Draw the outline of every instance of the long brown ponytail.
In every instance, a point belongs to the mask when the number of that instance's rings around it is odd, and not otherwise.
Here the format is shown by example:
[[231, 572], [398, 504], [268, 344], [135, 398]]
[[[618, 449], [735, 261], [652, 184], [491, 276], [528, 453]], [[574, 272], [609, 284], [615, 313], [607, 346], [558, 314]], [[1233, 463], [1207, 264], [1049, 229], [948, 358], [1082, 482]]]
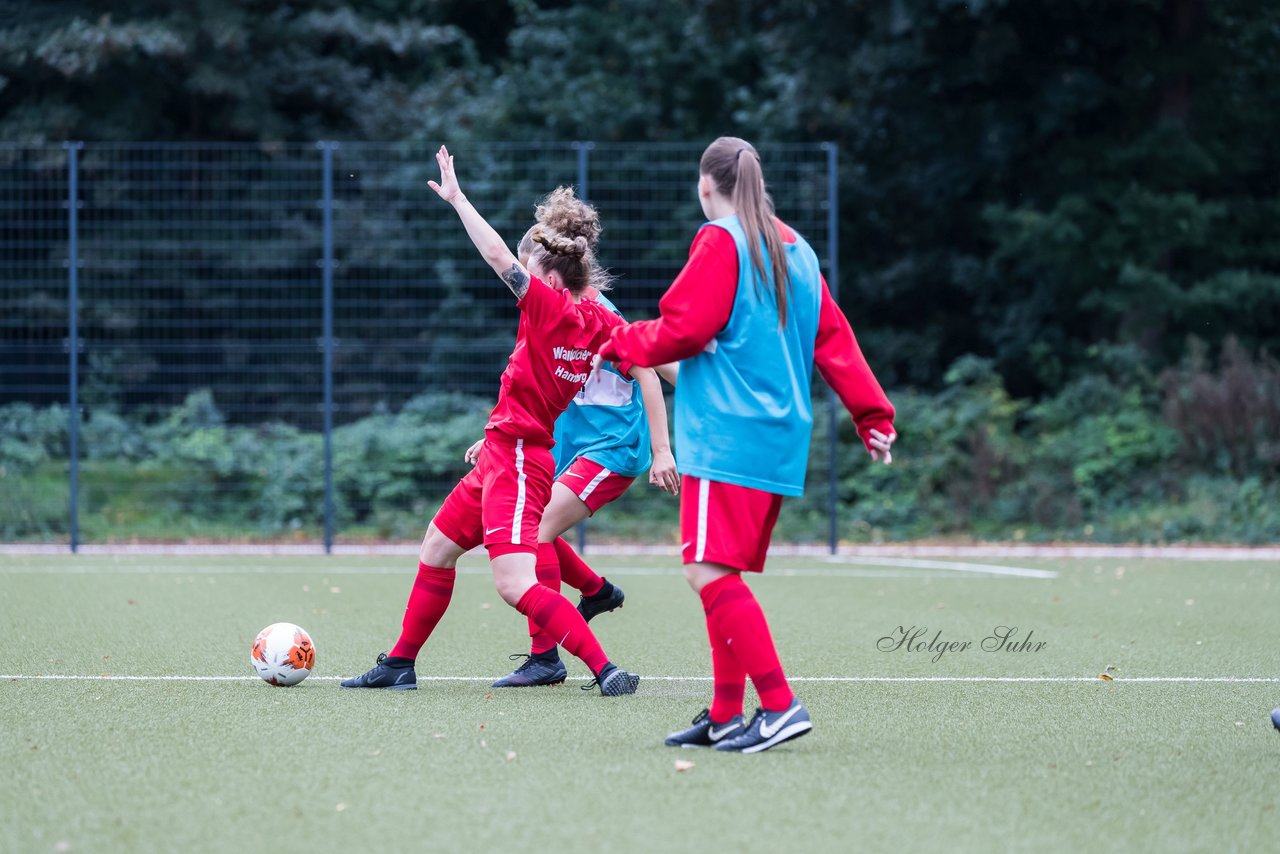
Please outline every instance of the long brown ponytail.
[[[735, 137], [720, 137], [705, 149], [700, 162], [700, 172], [709, 177], [719, 192], [731, 201], [747, 237], [751, 263], [754, 270], [764, 279], [770, 270], [778, 306], [780, 323], [785, 324], [788, 312], [789, 274], [781, 238], [774, 219], [775, 212], [773, 202], [766, 190], [758, 152], [750, 143]], [[759, 240], [752, 239], [754, 235], [762, 235], [770, 269], [766, 270]]]

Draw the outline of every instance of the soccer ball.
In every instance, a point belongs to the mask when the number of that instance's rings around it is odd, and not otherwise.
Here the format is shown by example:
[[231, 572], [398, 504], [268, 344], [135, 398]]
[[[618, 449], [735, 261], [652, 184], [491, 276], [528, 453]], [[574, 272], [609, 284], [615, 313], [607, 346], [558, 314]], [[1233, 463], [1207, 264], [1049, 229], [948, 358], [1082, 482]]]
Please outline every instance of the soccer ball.
[[315, 664], [315, 648], [309, 635], [299, 626], [285, 622], [268, 625], [255, 638], [251, 652], [250, 662], [258, 676], [273, 686], [292, 686], [301, 682], [309, 675]]

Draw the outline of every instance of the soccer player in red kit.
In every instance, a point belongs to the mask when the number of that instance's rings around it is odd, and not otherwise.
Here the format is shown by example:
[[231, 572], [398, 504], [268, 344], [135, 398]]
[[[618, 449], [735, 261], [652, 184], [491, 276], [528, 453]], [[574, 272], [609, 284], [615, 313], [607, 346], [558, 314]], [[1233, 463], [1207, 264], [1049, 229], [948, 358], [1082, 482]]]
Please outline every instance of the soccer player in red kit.
[[590, 282], [595, 261], [585, 236], [540, 229], [532, 238], [538, 246], [525, 268], [459, 189], [452, 157], [443, 145], [436, 156], [441, 174], [440, 182], [429, 181], [431, 188], [454, 207], [476, 248], [517, 298], [521, 312], [515, 348], [502, 375], [498, 400], [491, 414], [476, 465], [451, 492], [429, 526], [420, 549], [418, 574], [407, 604], [400, 637], [388, 655], [380, 654], [372, 670], [341, 683], [343, 688], [379, 688], [400, 690], [416, 688], [415, 662], [419, 652], [449, 605], [456, 577], [456, 560], [481, 543], [487, 548], [498, 594], [588, 665], [603, 696], [633, 694], [640, 678], [611, 664], [578, 610], [563, 596], [538, 582], [535, 568], [540, 518], [551, 493], [555, 463], [551, 451], [555, 421], [588, 379], [592, 359], [611, 328], [623, 321], [596, 301], [580, 299]]
[[[811, 731], [810, 713], [791, 692], [761, 607], [741, 575], [761, 571], [783, 496], [802, 495], [812, 424], [810, 381], [814, 363], [848, 409], [872, 458], [891, 462], [894, 410], [860, 352], [849, 323], [830, 294], [813, 251], [800, 235], [775, 217], [755, 148], [739, 138], [721, 137], [707, 148], [701, 159], [697, 192], [708, 220], [693, 241], [688, 262], [659, 303], [660, 317], [615, 329], [600, 354], [623, 368], [681, 360], [676, 391], [676, 449], [682, 481], [681, 525], [686, 579], [702, 599], [712, 654], [714, 702], [686, 729], [667, 736], [666, 745], [758, 753]], [[761, 705], [749, 722], [742, 716], [746, 677], [751, 677]]]

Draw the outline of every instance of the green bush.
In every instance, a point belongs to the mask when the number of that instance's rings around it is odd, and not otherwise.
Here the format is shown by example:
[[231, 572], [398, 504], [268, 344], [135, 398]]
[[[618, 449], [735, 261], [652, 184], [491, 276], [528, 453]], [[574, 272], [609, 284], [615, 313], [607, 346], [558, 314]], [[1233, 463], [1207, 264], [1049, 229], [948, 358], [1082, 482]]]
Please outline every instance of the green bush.
[[[827, 459], [826, 389], [815, 395], [816, 421], [806, 497], [786, 502], [776, 532], [780, 542], [824, 541], [827, 535], [827, 480], [835, 465], [840, 536], [855, 541], [956, 537], [1158, 542], [1203, 541], [1275, 542], [1280, 538], [1280, 483], [1275, 476], [1280, 435], [1280, 365], [1265, 355], [1255, 358], [1229, 344], [1214, 367], [1201, 352], [1177, 370], [1153, 378], [1129, 350], [1096, 350], [1092, 370], [1065, 384], [1057, 394], [1034, 403], [1011, 397], [991, 361], [968, 356], [954, 362], [940, 391], [895, 393], [900, 433], [893, 466], [873, 465], [847, 416], [839, 417], [837, 460]], [[324, 473], [322, 435], [284, 424], [230, 425], [207, 392], [196, 392], [170, 412], [131, 415], [95, 409], [81, 427], [81, 522], [87, 539], [317, 537], [323, 522]], [[469, 469], [461, 455], [481, 435], [491, 401], [451, 392], [417, 396], [396, 412], [380, 411], [334, 430], [334, 519], [344, 537], [417, 538], [445, 495]], [[67, 410], [16, 404], [0, 408], [0, 536], [6, 539], [51, 539], [67, 533]], [[676, 542], [679, 503], [640, 479], [616, 504], [588, 524], [593, 538]]]

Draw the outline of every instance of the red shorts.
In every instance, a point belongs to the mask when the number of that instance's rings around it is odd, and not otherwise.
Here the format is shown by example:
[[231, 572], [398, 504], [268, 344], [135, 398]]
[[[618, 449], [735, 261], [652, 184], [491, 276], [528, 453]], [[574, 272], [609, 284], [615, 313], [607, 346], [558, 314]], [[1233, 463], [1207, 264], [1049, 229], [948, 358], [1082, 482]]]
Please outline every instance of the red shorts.
[[465, 551], [484, 543], [491, 557], [516, 552], [536, 553], [540, 521], [551, 492], [554, 458], [550, 449], [494, 436], [492, 432], [487, 434], [475, 467], [455, 486], [432, 521], [439, 531]]
[[584, 457], [578, 457], [556, 481], [565, 486], [586, 505], [591, 515], [623, 494], [636, 478], [615, 473]]
[[772, 532], [782, 503], [782, 496], [746, 487], [684, 475], [681, 486], [681, 508], [682, 556], [684, 563], [718, 563], [743, 571], [762, 572]]

